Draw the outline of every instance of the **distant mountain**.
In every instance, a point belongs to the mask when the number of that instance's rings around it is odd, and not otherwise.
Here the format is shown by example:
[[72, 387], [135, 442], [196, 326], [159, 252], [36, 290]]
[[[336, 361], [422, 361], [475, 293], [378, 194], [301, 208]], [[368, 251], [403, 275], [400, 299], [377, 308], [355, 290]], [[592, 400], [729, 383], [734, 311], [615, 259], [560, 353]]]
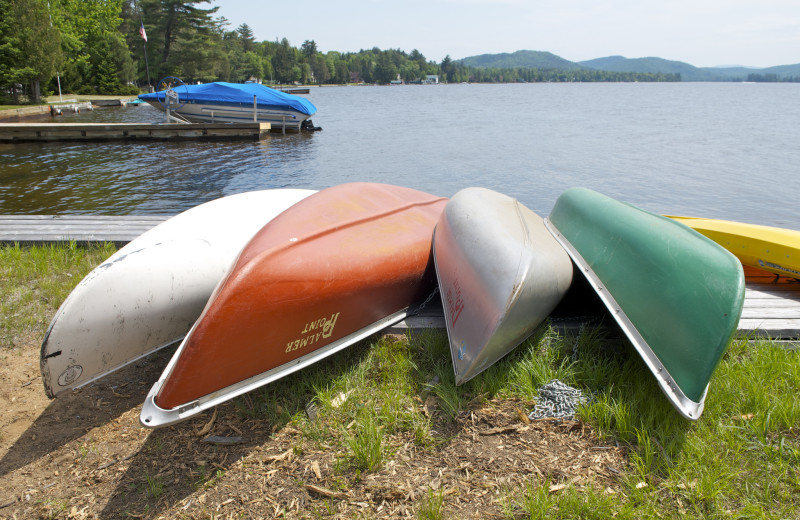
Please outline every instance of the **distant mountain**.
[[701, 69], [684, 62], [667, 60], [655, 57], [650, 57], [631, 59], [620, 56], [612, 56], [579, 62], [580, 66], [600, 70], [618, 72], [679, 73], [683, 81], [712, 81], [716, 79], [721, 79], [722, 75], [718, 75], [705, 69]]
[[796, 64], [776, 66], [760, 69], [756, 69], [755, 71], [751, 69], [745, 69], [751, 72], [762, 74], [776, 74], [780, 77], [789, 76], [796, 77], [800, 77], [800, 63]]
[[621, 56], [611, 56], [578, 62], [572, 62], [548, 52], [520, 50], [513, 53], [490, 54], [468, 57], [458, 61], [465, 66], [491, 68], [531, 68], [572, 70], [584, 68], [613, 72], [636, 73], [651, 73], [680, 74], [683, 81], [746, 81], [751, 74], [758, 75], [774, 74], [778, 77], [800, 77], [800, 64], [778, 66], [760, 69], [740, 66], [726, 67], [711, 67], [699, 68], [685, 62], [668, 60], [656, 57], [636, 58], [632, 59]]
[[693, 66], [683, 62], [666, 60], [661, 58], [649, 57], [633, 59], [629, 59], [622, 56], [612, 56], [579, 62], [577, 63], [581, 66], [594, 69], [618, 72], [681, 73], [692, 72], [699, 69]]
[[513, 53], [487, 54], [469, 57], [458, 61], [464, 65], [470, 67], [495, 68], [528, 68], [549, 69], [572, 70], [581, 68], [580, 65], [555, 55], [549, 52], [524, 50], [520, 50]]
[[800, 64], [779, 66], [760, 69], [740, 66], [728, 67], [709, 67], [699, 68], [684, 62], [667, 60], [654, 57], [631, 59], [620, 56], [611, 56], [609, 57], [579, 62], [581, 66], [607, 71], [624, 72], [649, 72], [680, 73], [683, 81], [744, 81], [752, 74], [764, 75], [773, 73], [779, 77], [800, 77]]

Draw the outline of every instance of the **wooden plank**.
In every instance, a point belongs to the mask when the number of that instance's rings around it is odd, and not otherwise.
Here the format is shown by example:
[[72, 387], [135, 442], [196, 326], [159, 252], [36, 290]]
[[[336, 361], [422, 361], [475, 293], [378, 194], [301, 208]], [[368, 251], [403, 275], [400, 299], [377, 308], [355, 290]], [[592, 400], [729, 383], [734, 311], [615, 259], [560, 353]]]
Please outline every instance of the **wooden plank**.
[[763, 298], [753, 299], [749, 298], [745, 300], [744, 308], [794, 308], [800, 310], [800, 299], [775, 297], [773, 298]]
[[411, 316], [391, 326], [385, 330], [386, 333], [397, 334], [402, 334], [411, 330], [420, 330], [445, 329], [445, 322], [443, 316]]
[[774, 294], [786, 292], [795, 292], [800, 290], [800, 283], [784, 283], [778, 284], [754, 283], [746, 282], [746, 286], [749, 290], [767, 294]]
[[791, 320], [798, 320], [798, 324], [800, 325], [800, 306], [788, 307], [745, 307], [742, 312], [741, 319], [768, 319]]
[[170, 217], [157, 215], [141, 216], [99, 216], [77, 215], [58, 216], [48, 215], [0, 215], [0, 243], [39, 243], [58, 242], [74, 240], [81, 243], [96, 242], [113, 242], [118, 245], [127, 243]]
[[26, 220], [41, 221], [46, 220], [65, 221], [69, 221], [73, 220], [90, 222], [105, 221], [135, 220], [161, 222], [167, 217], [163, 215], [119, 216], [104, 215], [0, 215], [0, 219], [17, 220]]
[[775, 338], [800, 338], [800, 285], [793, 278], [769, 276], [765, 277], [755, 277], [751, 276], [746, 279], [747, 286], [744, 305], [738, 329], [740, 335], [754, 334], [760, 336]]
[[771, 273], [754, 268], [745, 266], [746, 286], [745, 299], [741, 318], [738, 325], [738, 331], [740, 335], [753, 335], [761, 337], [793, 339], [800, 338], [800, 283], [797, 279], [781, 276], [779, 277]]
[[744, 319], [739, 322], [738, 330], [740, 334], [753, 333], [760, 336], [767, 336], [773, 338], [800, 338], [800, 321], [796, 320], [762, 319]]
[[134, 140], [171, 139], [261, 138], [270, 132], [270, 123], [247, 123], [160, 123], [156, 124], [136, 123], [24, 123], [16, 124], [0, 123], [0, 141], [13, 142], [25, 142], [71, 140], [116, 140], [121, 139]]

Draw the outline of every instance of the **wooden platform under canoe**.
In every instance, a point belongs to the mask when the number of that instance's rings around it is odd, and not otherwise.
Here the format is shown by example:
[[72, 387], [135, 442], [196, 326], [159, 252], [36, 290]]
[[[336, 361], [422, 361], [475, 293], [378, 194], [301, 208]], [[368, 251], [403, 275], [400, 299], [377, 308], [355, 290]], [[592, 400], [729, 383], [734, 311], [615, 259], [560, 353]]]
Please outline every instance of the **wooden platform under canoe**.
[[[41, 244], [74, 240], [82, 244], [93, 242], [112, 242], [119, 246], [123, 245], [167, 219], [164, 215], [148, 216], [15, 215], [0, 215], [0, 243]], [[746, 283], [745, 303], [738, 329], [740, 335], [749, 335], [789, 341], [795, 346], [800, 338], [800, 281], [792, 278], [781, 277], [753, 268], [745, 267]], [[440, 302], [435, 298], [423, 311], [392, 326], [387, 332], [394, 333], [403, 333], [409, 329], [444, 329], [445, 325]], [[560, 328], [567, 329], [579, 327], [581, 322], [577, 319], [572, 322], [560, 322]]]
[[741, 333], [752, 333], [758, 336], [767, 336], [780, 339], [800, 339], [800, 280], [794, 278], [779, 276], [755, 268], [745, 267], [746, 283], [745, 303], [738, 328]]
[[[800, 292], [800, 280], [786, 277], [777, 277], [770, 273], [745, 266], [746, 285], [743, 311], [738, 327], [738, 335], [753, 338], [768, 338], [780, 341], [793, 348], [800, 348]], [[408, 329], [445, 329], [445, 324], [440, 301], [436, 300], [418, 314], [394, 325], [388, 332], [401, 333]], [[561, 331], [578, 330], [584, 321], [578, 317], [571, 320], [559, 320], [553, 323], [556, 329]]]
[[0, 123], [0, 142], [37, 142], [70, 141], [122, 140], [142, 141], [165, 140], [212, 139], [261, 139], [270, 133], [271, 123], [249, 123], [167, 123], [157, 124], [135, 123], [16, 123], [12, 124]]

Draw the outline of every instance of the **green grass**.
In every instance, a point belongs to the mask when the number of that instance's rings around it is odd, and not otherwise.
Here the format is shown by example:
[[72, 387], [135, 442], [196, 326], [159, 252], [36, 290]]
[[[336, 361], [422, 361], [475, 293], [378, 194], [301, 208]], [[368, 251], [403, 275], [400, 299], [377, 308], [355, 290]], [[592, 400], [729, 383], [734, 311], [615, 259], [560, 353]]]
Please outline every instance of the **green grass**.
[[91, 269], [115, 252], [114, 244], [108, 244], [89, 247], [81, 247], [73, 243], [28, 247], [0, 245], [0, 292], [3, 296], [0, 300], [0, 344], [4, 347], [16, 347], [33, 336], [41, 340], [56, 310], [74, 287]]
[[[623, 493], [610, 494], [590, 486], [581, 490], [570, 486], [559, 494], [547, 493], [547, 484], [531, 479], [527, 488], [507, 492], [508, 518], [606, 518], [659, 518], [798, 518], [800, 514], [800, 406], [796, 397], [800, 389], [800, 361], [797, 353], [770, 342], [735, 341], [714, 376], [703, 416], [696, 423], [685, 420], [673, 409], [633, 348], [611, 331], [601, 328], [584, 331], [580, 336], [563, 338], [547, 328], [479, 377], [459, 388], [454, 385], [446, 341], [442, 334], [427, 334], [405, 343], [379, 338], [357, 348], [357, 354], [337, 358], [325, 369], [310, 367], [308, 377], [320, 377], [319, 386], [309, 394], [318, 408], [318, 417], [312, 422], [302, 413], [292, 419], [310, 439], [327, 430], [326, 441], [346, 454], [359, 470], [372, 471], [391, 456], [378, 429], [388, 432], [413, 432], [418, 445], [432, 450], [440, 440], [428, 419], [413, 402], [425, 402], [428, 395], [437, 396], [440, 417], [448, 422], [472, 403], [498, 398], [535, 399], [537, 388], [555, 377], [594, 396], [593, 402], [580, 410], [581, 418], [596, 428], [608, 443], [615, 441], [630, 448], [630, 468], [623, 476]], [[423, 499], [417, 514], [446, 506], [431, 506], [431, 496]], [[335, 424], [351, 424], [343, 436], [335, 434]], [[335, 397], [347, 394], [347, 400], [334, 406]]]
[[588, 486], [585, 490], [579, 491], [573, 487], [568, 487], [562, 493], [554, 494], [549, 491], [550, 483], [546, 482], [540, 485], [529, 485], [516, 497], [505, 504], [505, 513], [507, 518], [515, 518], [524, 517], [533, 520], [568, 519], [592, 519], [603, 520], [612, 518], [621, 519], [635, 519], [645, 517], [645, 511], [637, 511], [629, 504], [620, 504], [618, 498], [592, 486]]
[[[562, 337], [546, 326], [504, 359], [463, 386], [455, 386], [446, 336], [440, 332], [419, 333], [404, 341], [378, 335], [282, 380], [280, 385], [268, 385], [235, 400], [236, 410], [245, 417], [281, 427], [288, 424], [300, 431], [303, 441], [334, 452], [340, 462], [335, 469], [344, 487], [364, 473], [381, 471], [396, 453], [395, 438], [409, 439], [427, 451], [449, 440], [446, 425], [473, 405], [499, 398], [534, 400], [538, 387], [556, 378], [593, 396], [592, 402], [580, 409], [579, 417], [592, 426], [607, 443], [617, 442], [629, 449], [630, 466], [622, 469], [620, 489], [614, 493], [589, 485], [580, 489], [570, 485], [556, 493], [549, 492], [550, 483], [532, 475], [524, 486], [508, 489], [499, 498], [506, 518], [800, 518], [800, 353], [768, 341], [735, 340], [712, 378], [704, 414], [696, 423], [685, 420], [672, 408], [634, 349], [611, 328], [588, 328], [579, 335]], [[0, 248], [2, 334], [4, 339], [44, 333], [53, 312], [83, 275], [114, 251], [111, 246], [85, 249], [71, 245], [33, 248], [6, 247]], [[419, 498], [414, 510], [420, 518], [443, 518], [451, 496], [433, 491]], [[144, 493], [159, 494], [158, 482], [142, 482]], [[429, 415], [425, 403], [435, 404]]]
[[440, 488], [435, 491], [428, 487], [427, 495], [421, 502], [416, 512], [417, 514], [417, 518], [421, 520], [444, 520], [444, 499], [443, 490]]
[[[673, 409], [633, 348], [611, 331], [599, 328], [586, 331], [579, 337], [564, 338], [547, 328], [486, 372], [460, 388], [454, 385], [446, 341], [442, 334], [426, 334], [405, 343], [379, 337], [341, 357], [334, 357], [326, 367], [309, 367], [303, 386], [318, 410], [314, 422], [301, 412], [291, 419], [309, 439], [321, 439], [346, 456], [351, 470], [374, 471], [391, 456], [384, 434], [411, 431], [420, 447], [432, 449], [446, 438], [438, 438], [430, 419], [412, 402], [425, 402], [428, 395], [437, 397], [439, 417], [446, 422], [473, 403], [500, 397], [528, 400], [536, 397], [536, 389], [555, 377], [594, 396], [593, 402], [579, 410], [582, 419], [595, 427], [608, 443], [615, 441], [630, 448], [630, 468], [623, 476], [623, 493], [607, 494], [603, 489], [570, 487], [558, 494], [547, 493], [547, 484], [531, 480], [528, 487], [507, 492], [508, 518], [607, 518], [613, 516], [620, 518], [798, 518], [800, 514], [800, 406], [796, 397], [800, 389], [800, 361], [797, 353], [770, 342], [735, 341], [714, 376], [703, 416], [696, 423], [685, 420]], [[418, 508], [418, 514], [439, 509], [428, 496]], [[299, 387], [296, 381], [284, 387], [285, 398]], [[344, 431], [335, 425], [350, 425]]]
[[155, 499], [159, 498], [163, 493], [164, 484], [162, 479], [158, 476], [150, 476], [149, 473], [146, 477], [146, 493], [151, 497]]

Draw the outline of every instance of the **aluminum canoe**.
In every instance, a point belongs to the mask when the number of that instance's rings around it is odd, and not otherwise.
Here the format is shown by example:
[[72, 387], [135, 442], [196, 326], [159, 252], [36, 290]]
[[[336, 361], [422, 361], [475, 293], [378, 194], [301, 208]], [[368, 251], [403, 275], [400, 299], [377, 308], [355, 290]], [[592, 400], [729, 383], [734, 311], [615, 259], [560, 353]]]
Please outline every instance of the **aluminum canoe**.
[[692, 217], [669, 216], [673, 219], [691, 228], [714, 241], [734, 254], [743, 265], [754, 267], [780, 275], [800, 279], [800, 231], [731, 221]]
[[45, 391], [50, 398], [94, 381], [184, 337], [199, 316], [212, 292], [243, 247], [261, 227], [278, 214], [315, 191], [296, 189], [276, 189], [249, 192], [221, 198], [200, 205], [174, 216], [133, 240], [88, 274], [75, 288], [56, 312], [42, 344], [40, 362]]
[[146, 398], [139, 419], [144, 426], [157, 427], [175, 423], [316, 362], [404, 318], [412, 307], [424, 301], [436, 288], [431, 246], [433, 230], [447, 200], [408, 188], [372, 183], [354, 183], [328, 188], [301, 201], [263, 227], [247, 245]]
[[542, 218], [511, 197], [483, 188], [469, 188], [460, 191], [450, 199], [436, 226], [434, 238], [434, 256], [455, 375], [455, 384], [462, 384], [484, 371], [524, 341], [557, 305], [569, 288], [572, 278], [572, 262], [563, 248], [545, 228]]
[[733, 255], [712, 241], [671, 219], [650, 213], [587, 189], [574, 188], [564, 192], [558, 199], [545, 224], [565, 248], [644, 360], [669, 400], [684, 417], [695, 420], [701, 417], [710, 380], [737, 326], [743, 305], [745, 283], [741, 264]]

